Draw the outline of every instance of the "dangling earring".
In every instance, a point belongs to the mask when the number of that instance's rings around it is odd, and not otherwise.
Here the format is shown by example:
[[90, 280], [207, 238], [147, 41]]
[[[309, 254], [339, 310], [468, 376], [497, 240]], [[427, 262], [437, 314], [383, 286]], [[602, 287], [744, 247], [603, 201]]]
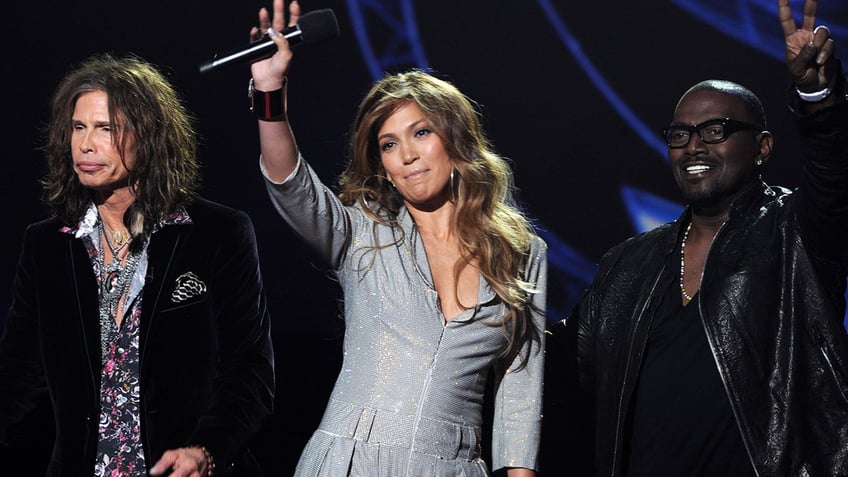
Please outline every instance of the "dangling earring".
[[757, 166], [761, 166], [763, 164], [763, 160], [762, 159], [758, 159], [757, 158], [756, 163]]
[[372, 209], [371, 204], [368, 198], [370, 192], [367, 191], [374, 191], [368, 188], [368, 183], [373, 179], [377, 181], [376, 188], [381, 190], [382, 186], [382, 181], [386, 181], [390, 183], [394, 190], [394, 184], [391, 180], [386, 177], [379, 175], [374, 175], [366, 177], [362, 180], [361, 187], [362, 191], [361, 195], [361, 199], [367, 209]]

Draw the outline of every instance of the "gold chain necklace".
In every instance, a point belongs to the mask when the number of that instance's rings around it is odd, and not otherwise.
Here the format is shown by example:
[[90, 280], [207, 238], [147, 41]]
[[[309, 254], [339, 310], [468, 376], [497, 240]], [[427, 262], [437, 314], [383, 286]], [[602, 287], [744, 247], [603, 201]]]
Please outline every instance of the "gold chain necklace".
[[[121, 230], [113, 229], [109, 226], [104, 224], [103, 234], [106, 239], [107, 243], [109, 247], [114, 253], [121, 250], [122, 248], [130, 242], [131, 235], [127, 232]], [[107, 229], [112, 229], [111, 234], [112, 236], [111, 241], [108, 236]]]

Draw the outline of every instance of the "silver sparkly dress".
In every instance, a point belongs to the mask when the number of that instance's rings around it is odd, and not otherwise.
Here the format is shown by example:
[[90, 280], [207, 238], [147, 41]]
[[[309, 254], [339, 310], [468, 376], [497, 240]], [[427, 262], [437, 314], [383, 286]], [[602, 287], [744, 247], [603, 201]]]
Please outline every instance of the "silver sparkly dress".
[[[493, 366], [496, 377], [492, 449], [493, 469], [505, 467], [536, 468], [540, 433], [543, 377], [543, 342], [525, 346], [521, 355], [530, 354], [525, 368], [518, 367], [519, 359], [507, 364], [496, 357], [507, 341], [501, 326], [486, 326], [501, 320], [506, 310], [486, 281], [480, 280], [477, 305], [447, 322], [441, 313], [422, 241], [408, 212], [404, 208], [398, 216], [399, 227], [377, 226], [357, 206], [345, 207], [301, 158], [297, 170], [280, 185], [265, 179], [272, 202], [286, 221], [334, 268], [343, 290], [346, 325], [342, 367], [320, 425], [302, 452], [295, 476], [430, 477], [489, 476], [480, 454], [483, 397], [486, 380]], [[533, 314], [534, 325], [541, 331], [545, 325], [546, 246], [541, 239], [534, 239], [526, 279], [537, 284], [539, 292], [533, 295], [534, 306], [543, 312]]]

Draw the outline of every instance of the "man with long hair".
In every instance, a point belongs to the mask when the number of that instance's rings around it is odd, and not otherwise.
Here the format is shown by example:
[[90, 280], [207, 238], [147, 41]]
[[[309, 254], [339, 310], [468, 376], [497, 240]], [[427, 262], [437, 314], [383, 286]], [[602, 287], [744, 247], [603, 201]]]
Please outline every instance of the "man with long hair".
[[255, 475], [259, 470], [244, 444], [272, 407], [274, 385], [273, 358], [266, 302], [260, 275], [254, 231], [246, 214], [197, 197], [198, 169], [195, 133], [190, 116], [162, 72], [140, 58], [99, 55], [89, 59], [65, 77], [54, 95], [44, 150], [47, 162], [43, 199], [52, 216], [27, 228], [15, 276], [12, 303], [0, 344], [0, 441], [9, 427], [32, 409], [31, 397], [46, 384], [56, 422], [56, 435], [48, 475], [136, 476], [169, 474], [175, 476], [226, 474]]

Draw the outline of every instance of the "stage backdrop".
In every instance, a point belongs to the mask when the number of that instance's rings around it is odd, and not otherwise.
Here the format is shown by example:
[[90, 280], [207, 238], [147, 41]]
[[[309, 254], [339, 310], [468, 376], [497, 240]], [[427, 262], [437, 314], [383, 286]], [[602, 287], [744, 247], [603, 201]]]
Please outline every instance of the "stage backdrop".
[[[797, 142], [783, 99], [787, 85], [780, 30], [774, 0], [591, 2], [543, 0], [509, 1], [303, 0], [302, 9], [332, 8], [339, 19], [340, 38], [298, 49], [289, 80], [289, 115], [302, 153], [330, 185], [345, 163], [348, 130], [359, 99], [383, 72], [423, 67], [450, 81], [479, 103], [487, 131], [497, 150], [512, 160], [519, 199], [550, 246], [549, 322], [564, 318], [593, 275], [598, 258], [611, 246], [635, 234], [675, 218], [682, 210], [658, 130], [669, 122], [677, 98], [690, 85], [707, 78], [731, 79], [749, 87], [763, 99], [777, 148], [763, 175], [768, 182], [795, 188], [798, 179]], [[316, 424], [339, 363], [341, 324], [338, 290], [323, 264], [289, 231], [269, 205], [259, 173], [255, 121], [247, 108], [248, 66], [202, 75], [197, 66], [215, 54], [244, 44], [262, 1], [231, 1], [61, 2], [52, 0], [46, 5], [14, 3], [5, 7], [3, 79], [5, 169], [0, 178], [0, 197], [4, 206], [3, 250], [0, 254], [0, 308], [7, 309], [13, 269], [25, 225], [43, 217], [37, 182], [43, 168], [38, 147], [51, 93], [67, 70], [93, 53], [136, 54], [164, 68], [197, 118], [201, 138], [204, 196], [247, 211], [254, 220], [273, 320], [279, 386], [277, 411], [257, 440], [257, 452], [270, 475], [288, 475], [301, 447]], [[842, 58], [848, 58], [848, 1], [821, 0], [819, 22], [829, 24]], [[49, 439], [49, 415], [33, 417], [45, 431], [21, 438], [22, 447], [36, 449]], [[793, 1], [798, 21], [802, 2]]]

